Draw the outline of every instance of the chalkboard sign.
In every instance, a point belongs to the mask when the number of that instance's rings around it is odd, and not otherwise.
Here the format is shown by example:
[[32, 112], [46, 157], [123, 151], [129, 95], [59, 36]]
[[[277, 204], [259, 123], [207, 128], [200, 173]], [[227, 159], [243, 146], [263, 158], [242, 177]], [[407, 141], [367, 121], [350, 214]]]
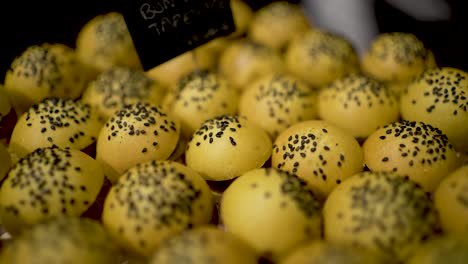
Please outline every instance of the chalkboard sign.
[[185, 52], [195, 48], [217, 37], [225, 36], [235, 31], [235, 26], [230, 5], [230, 0], [121, 0], [121, 6], [120, 11], [123, 15], [128, 27], [141, 61], [145, 70], [148, 70]]

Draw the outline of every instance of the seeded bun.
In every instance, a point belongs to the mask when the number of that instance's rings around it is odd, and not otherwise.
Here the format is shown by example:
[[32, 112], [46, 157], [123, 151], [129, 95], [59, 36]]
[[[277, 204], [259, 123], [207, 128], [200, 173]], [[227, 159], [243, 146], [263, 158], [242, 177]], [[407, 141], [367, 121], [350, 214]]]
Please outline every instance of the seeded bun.
[[445, 177], [435, 191], [434, 199], [435, 205], [438, 211], [441, 222], [442, 228], [446, 233], [459, 233], [468, 232], [468, 165], [466, 165], [449, 174], [446, 178]]
[[309, 23], [304, 13], [299, 5], [286, 2], [287, 1], [280, 1], [271, 3], [263, 7], [255, 13], [249, 26], [248, 31], [248, 37], [256, 42], [257, 42], [274, 49], [280, 49], [286, 47], [288, 43], [294, 36], [302, 34], [310, 28]]
[[82, 150], [95, 143], [97, 137], [100, 129], [100, 125], [94, 113], [89, 106], [79, 101], [68, 99], [47, 98], [41, 102], [34, 105], [18, 119], [11, 136], [9, 148], [12, 154], [17, 158], [21, 158], [40, 147], [58, 146], [62, 148], [70, 148]]
[[419, 245], [425, 239], [433, 235], [438, 225], [436, 211], [431, 200], [422, 189], [413, 182], [384, 172], [377, 173], [363, 172], [349, 178], [331, 192], [324, 205], [323, 211], [324, 227], [324, 236], [326, 241], [353, 245], [381, 253], [393, 259], [405, 259], [415, 246]]
[[157, 106], [146, 103], [138, 103], [136, 104], [128, 105], [118, 111], [108, 120], [100, 131], [97, 141], [96, 154], [96, 159], [103, 165], [106, 176], [113, 183], [128, 169], [139, 163], [151, 160], [164, 160], [168, 158], [175, 149], [179, 140], [180, 130], [178, 122], [160, 110]]
[[448, 264], [446, 263], [457, 264], [468, 263], [468, 241], [466, 234], [457, 234], [445, 235], [432, 239], [426, 243], [417, 248], [412, 255], [407, 261], [406, 263], [411, 264]]
[[359, 60], [355, 49], [348, 40], [338, 35], [314, 29], [307, 31], [303, 34], [297, 36], [293, 39], [288, 47], [285, 55], [285, 59], [287, 67], [290, 72], [298, 77], [310, 82], [313, 86], [320, 87], [329, 83], [336, 79], [344, 77], [348, 75], [359, 71]]
[[96, 198], [103, 184], [104, 178], [103, 170], [95, 160], [78, 150], [50, 147], [52, 148], [39, 148], [22, 159], [12, 167], [0, 189], [0, 221], [5, 229], [11, 233], [15, 234], [21, 229], [47, 219], [62, 215], [79, 216], [89, 208]]
[[149, 264], [168, 264], [177, 262], [177, 260], [190, 260], [191, 263], [213, 263], [236, 264], [240, 263], [251, 264], [257, 264], [258, 257], [255, 251], [244, 242], [232, 234], [224, 231], [213, 226], [203, 226], [182, 233], [164, 242], [152, 257]]
[[264, 163], [268, 160], [271, 154], [272, 143], [265, 131], [253, 123], [242, 117], [228, 115], [224, 115], [205, 121], [201, 126], [194, 134], [187, 146], [185, 157], [187, 165], [202, 175], [206, 180], [217, 181], [221, 181], [233, 179], [250, 170], [262, 167]]
[[82, 101], [90, 105], [102, 123], [106, 122], [116, 111], [121, 109], [123, 106], [140, 102], [146, 102], [154, 104], [160, 104], [164, 98], [165, 90], [162, 86], [153, 79], [146, 75], [142, 70], [123, 67], [112, 67], [103, 72], [93, 81], [89, 83], [82, 96]]
[[296, 124], [283, 131], [274, 141], [272, 157], [272, 167], [287, 171], [298, 176], [308, 182], [309, 185], [318, 198], [323, 199], [338, 185], [347, 178], [363, 170], [363, 156], [362, 151], [357, 141], [350, 135], [343, 130], [324, 121], [320, 120], [308, 120]]
[[6, 145], [5, 145], [2, 143], [0, 143], [0, 182], [6, 176], [10, 169], [12, 164], [12, 161]]
[[274, 141], [278, 134], [295, 123], [305, 120], [313, 119], [317, 117], [317, 92], [307, 83], [289, 74], [271, 74], [263, 77], [252, 83], [242, 94], [239, 105], [239, 115], [244, 116], [250, 121], [254, 122], [265, 130]]
[[221, 55], [219, 62], [219, 67], [220, 73], [225, 75], [229, 82], [235, 87], [240, 90], [245, 90], [247, 86], [257, 79], [265, 75], [282, 72], [284, 71], [284, 63], [279, 52], [268, 47], [251, 41], [247, 39], [239, 39], [241, 40], [234, 41], [227, 47]]
[[268, 259], [276, 261], [288, 254], [299, 245], [309, 240], [321, 238], [321, 218], [320, 205], [311, 190], [307, 187], [307, 183], [295, 176], [285, 172], [271, 168], [261, 168], [252, 170], [235, 179], [225, 191], [222, 197], [220, 210], [222, 223], [226, 230], [240, 237]]
[[3, 263], [14, 264], [41, 264], [60, 263], [77, 264], [81, 263], [98, 264], [105, 264], [118, 263], [118, 250], [115, 244], [110, 241], [110, 237], [98, 222], [90, 219], [74, 217], [61, 217], [51, 219], [36, 225], [26, 232], [15, 238], [9, 247], [2, 250]]
[[102, 220], [104, 225], [116, 241], [127, 251], [148, 257], [153, 254], [163, 241], [187, 229], [209, 223], [213, 210], [213, 199], [209, 187], [200, 175], [182, 164], [170, 161], [152, 161], [141, 163], [129, 169], [117, 182], [111, 189], [105, 201]]
[[12, 107], [10, 101], [6, 92], [3, 86], [3, 85], [0, 84], [0, 139], [9, 138], [10, 135], [17, 120], [17, 116], [16, 113]]
[[173, 91], [177, 89], [177, 84], [182, 77], [196, 70], [201, 70], [214, 69], [215, 67], [216, 59], [219, 55], [216, 49], [213, 51], [212, 41], [193, 50], [186, 52], [147, 71], [148, 75], [166, 87], [169, 91]]
[[370, 78], [360, 74], [357, 74], [335, 80], [332, 83], [320, 90], [318, 100], [318, 111], [320, 118], [347, 131], [356, 138], [361, 139], [367, 137], [379, 127], [397, 121], [399, 117], [399, 103], [396, 95], [380, 83]]
[[404, 119], [424, 122], [438, 128], [443, 132], [458, 151], [464, 152], [468, 152], [468, 124], [468, 94], [468, 73], [454, 68], [440, 68], [426, 71], [412, 82], [403, 93], [401, 97], [401, 114]]
[[254, 13], [253, 11], [247, 3], [243, 0], [231, 0], [230, 3], [231, 8], [236, 29], [235, 30], [230, 36], [231, 37], [240, 37], [246, 33], [248, 28], [250, 24]]
[[314, 240], [303, 245], [296, 249], [289, 255], [285, 258], [281, 260], [278, 264], [308, 264], [312, 263], [317, 264], [341, 264], [345, 263], [350, 264], [373, 264], [386, 263], [383, 258], [371, 251], [349, 245], [336, 243], [332, 243], [321, 240]]
[[366, 166], [372, 171], [382, 171], [393, 172], [402, 177], [407, 177], [420, 185], [425, 191], [430, 192], [434, 191], [442, 179], [458, 167], [458, 163], [457, 154], [445, 135], [438, 129], [430, 125], [424, 123], [401, 120], [385, 126], [377, 130], [368, 137], [363, 145], [364, 158]]
[[99, 15], [90, 20], [83, 26], [78, 34], [76, 41], [76, 50], [80, 60], [94, 69], [98, 73], [106, 69], [116, 66], [122, 66], [141, 69], [142, 66], [132, 39], [124, 19], [120, 13], [114, 12]]
[[45, 44], [30, 46], [12, 61], [11, 68], [6, 72], [4, 88], [9, 97], [10, 101], [18, 116], [24, 112], [34, 104], [39, 102], [46, 98], [52, 97], [76, 99], [80, 96], [90, 78], [89, 71], [78, 59], [74, 50], [67, 46], [57, 43], [53, 44], [43, 43]]
[[179, 86], [174, 96], [174, 100], [170, 112], [180, 121], [183, 136], [189, 137], [199, 128], [204, 121], [222, 115], [227, 114], [232, 115], [237, 113], [239, 93], [229, 83], [226, 78], [216, 72], [208, 71], [196, 71], [184, 77], [179, 83]]
[[393, 32], [391, 33], [382, 33], [373, 40], [369, 49], [363, 56], [362, 65], [363, 71], [379, 81], [390, 82], [405, 82], [409, 81], [414, 77], [422, 73], [427, 69], [435, 67], [436, 65], [433, 55], [416, 36], [410, 33]]

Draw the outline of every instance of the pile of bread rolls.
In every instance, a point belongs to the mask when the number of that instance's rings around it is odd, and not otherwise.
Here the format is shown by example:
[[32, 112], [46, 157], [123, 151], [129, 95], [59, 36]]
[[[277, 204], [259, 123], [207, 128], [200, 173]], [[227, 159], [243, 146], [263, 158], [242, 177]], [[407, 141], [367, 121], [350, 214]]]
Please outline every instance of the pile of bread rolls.
[[413, 34], [399, 32], [380, 34], [363, 56], [359, 56], [349, 41], [343, 37], [316, 27], [307, 20], [300, 6], [284, 2], [275, 2], [254, 12], [241, 0], [231, 0], [236, 30], [232, 35], [218, 38], [147, 71], [143, 69], [122, 15], [118, 13], [103, 14], [89, 21], [78, 34], [75, 49], [56, 43], [38, 43], [17, 56], [0, 87], [0, 224], [2, 231], [0, 263], [130, 263], [412, 263], [468, 263], [468, 73], [459, 69], [437, 66], [437, 57]]

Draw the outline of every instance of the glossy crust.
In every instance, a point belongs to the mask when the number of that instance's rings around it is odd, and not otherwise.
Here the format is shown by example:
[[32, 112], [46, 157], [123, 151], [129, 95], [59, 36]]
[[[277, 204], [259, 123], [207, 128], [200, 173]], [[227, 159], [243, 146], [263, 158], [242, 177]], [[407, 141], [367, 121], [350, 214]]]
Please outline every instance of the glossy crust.
[[468, 263], [468, 240], [462, 232], [458, 234], [443, 235], [433, 239], [422, 245], [416, 249], [406, 263], [411, 264], [433, 264], [462, 263]]
[[320, 199], [325, 199], [328, 194], [345, 179], [363, 170], [363, 154], [357, 140], [343, 130], [322, 120], [309, 120], [295, 124], [284, 131], [278, 136], [274, 142], [272, 157], [272, 167], [287, 171], [300, 177], [307, 181], [310, 187]]
[[401, 120], [385, 126], [377, 130], [368, 137], [363, 145], [364, 158], [366, 166], [372, 171], [382, 171], [393, 172], [401, 177], [407, 177], [420, 185], [425, 191], [430, 192], [434, 191], [442, 179], [451, 172], [456, 169], [459, 164], [456, 152], [444, 134], [438, 129], [430, 125], [424, 123]]
[[47, 219], [59, 216], [79, 216], [89, 208], [96, 198], [104, 182], [104, 174], [100, 165], [92, 158], [80, 151], [71, 149], [67, 150], [54, 147], [49, 148], [40, 148], [25, 157], [12, 167], [0, 189], [0, 219], [3, 227], [12, 234], [16, 234], [22, 229]]
[[290, 126], [301, 121], [313, 119], [317, 117], [317, 91], [307, 83], [289, 74], [274, 74], [265, 76], [250, 84], [241, 96], [239, 106], [239, 115], [244, 116], [249, 120], [255, 123], [267, 131], [270, 136], [273, 140], [283, 131]]
[[331, 192], [323, 207], [324, 231], [324, 237], [326, 241], [347, 244], [365, 248], [385, 255], [393, 259], [402, 260], [406, 259], [413, 249], [419, 245], [426, 239], [435, 234], [438, 224], [437, 214], [433, 204], [428, 195], [421, 188], [411, 181], [383, 172], [378, 173], [362, 172], [349, 178]]
[[207, 180], [216, 181], [220, 181], [232, 179], [250, 170], [261, 167], [270, 158], [272, 147], [272, 143], [267, 133], [262, 129], [253, 123], [242, 117], [225, 115], [205, 121], [201, 126], [194, 134], [187, 146], [186, 153], [186, 164], [199, 173]]
[[277, 261], [288, 254], [298, 246], [307, 241], [320, 238], [321, 234], [321, 221], [320, 204], [305, 182], [296, 176], [273, 168], [262, 168], [249, 171], [238, 178], [227, 188], [222, 197], [220, 210], [223, 226], [230, 232], [238, 236], [249, 244], [270, 261]]
[[362, 139], [367, 137], [379, 127], [383, 126], [398, 120], [399, 116], [399, 102], [396, 95], [392, 92], [384, 85], [364, 75], [358, 74], [336, 80], [319, 91], [318, 100], [318, 114], [320, 118], [345, 130], [356, 138]]
[[127, 251], [148, 257], [152, 255], [163, 241], [185, 230], [209, 223], [213, 212], [213, 199], [209, 187], [200, 175], [182, 164], [170, 161], [153, 161], [141, 163], [129, 169], [111, 189], [105, 201], [102, 220], [105, 227], [116, 241]]
[[458, 69], [452, 68], [440, 68], [427, 71], [420, 75], [412, 82], [408, 85], [401, 97], [401, 112], [402, 118], [409, 120], [424, 122], [440, 129], [446, 134], [449, 140], [456, 149], [461, 152], [468, 152], [468, 124], [468, 93], [468, 73]]
[[128, 169], [139, 163], [152, 160], [166, 160], [176, 148], [180, 133], [179, 123], [173, 118], [160, 110], [157, 106], [147, 103], [135, 103], [137, 104], [128, 105], [117, 112], [109, 119], [100, 131], [97, 141], [96, 152], [96, 159], [103, 165], [105, 172], [107, 178], [113, 183]]

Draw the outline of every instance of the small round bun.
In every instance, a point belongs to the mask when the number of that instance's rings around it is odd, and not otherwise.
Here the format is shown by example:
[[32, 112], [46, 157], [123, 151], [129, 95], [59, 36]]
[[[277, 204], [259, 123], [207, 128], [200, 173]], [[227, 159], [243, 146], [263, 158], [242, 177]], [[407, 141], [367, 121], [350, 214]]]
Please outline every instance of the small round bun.
[[303, 33], [311, 27], [304, 13], [299, 5], [286, 2], [287, 1], [277, 1], [269, 4], [263, 7], [255, 13], [249, 26], [247, 36], [254, 41], [275, 49], [280, 49], [286, 47], [291, 39], [295, 36]]
[[104, 174], [100, 165], [92, 158], [78, 150], [51, 147], [49, 148], [39, 148], [22, 159], [12, 167], [0, 189], [0, 219], [3, 227], [11, 233], [16, 234], [19, 230], [37, 223], [43, 220], [63, 215], [78, 216], [87, 210], [94, 202], [104, 182]]
[[320, 199], [325, 199], [330, 192], [345, 179], [363, 170], [363, 154], [358, 142], [349, 134], [343, 130], [322, 120], [308, 120], [296, 124], [283, 131], [274, 141], [272, 157], [272, 167], [287, 171], [298, 176], [308, 182], [309, 186]]
[[371, 251], [349, 245], [329, 242], [321, 240], [314, 240], [303, 245], [296, 249], [285, 258], [281, 260], [278, 264], [308, 264], [312, 263], [317, 264], [344, 264], [342, 263], [351, 264], [385, 264], [384, 258]]
[[180, 121], [182, 134], [189, 138], [201, 125], [205, 121], [212, 118], [226, 114], [233, 115], [237, 113], [239, 92], [231, 86], [224, 76], [212, 71], [196, 71], [181, 79], [179, 86], [174, 96], [174, 101], [170, 112]]
[[97, 114], [100, 121], [104, 123], [118, 110], [129, 104], [134, 104], [140, 102], [146, 102], [154, 104], [159, 104], [163, 101], [165, 90], [162, 86], [153, 79], [146, 75], [142, 70], [116, 66], [108, 69], [103, 72], [93, 81], [89, 83], [82, 96], [82, 101], [90, 105], [93, 111]]
[[141, 68], [141, 63], [132, 39], [124, 19], [120, 13], [114, 12], [99, 15], [93, 18], [84, 25], [79, 32], [76, 41], [76, 50], [80, 60], [97, 72], [116, 66], [121, 66], [133, 68]]
[[377, 173], [363, 172], [349, 178], [331, 192], [323, 207], [324, 231], [325, 240], [334, 243], [341, 243], [356, 246], [375, 251], [392, 258], [401, 260], [405, 259], [412, 250], [427, 238], [435, 234], [438, 224], [437, 214], [432, 202], [423, 190], [413, 182], [384, 172]]
[[287, 69], [294, 75], [307, 81], [314, 86], [319, 87], [327, 84], [336, 79], [344, 77], [348, 75], [359, 71], [359, 61], [356, 51], [347, 39], [331, 33], [315, 29], [306, 31], [302, 34], [295, 37], [291, 42], [286, 51], [285, 58]]
[[244, 242], [234, 235], [213, 226], [202, 226], [184, 232], [169, 239], [161, 244], [155, 254], [151, 257], [150, 264], [169, 264], [177, 262], [177, 260], [190, 260], [190, 263], [213, 263], [236, 264], [242, 263], [249, 264], [258, 264], [258, 257], [255, 251]]
[[239, 106], [239, 115], [243, 116], [263, 128], [270, 136], [274, 140], [278, 135], [281, 132], [292, 125], [301, 121], [313, 119], [317, 117], [317, 91], [307, 83], [289, 74], [273, 74], [264, 76], [251, 84], [247, 88], [241, 95]]
[[3, 178], [7, 175], [12, 165], [12, 162], [11, 157], [6, 145], [2, 143], [0, 143], [0, 182], [1, 182]]
[[367, 137], [379, 127], [397, 121], [399, 117], [399, 103], [395, 94], [390, 91], [387, 87], [372, 79], [361, 74], [357, 74], [335, 80], [332, 83], [320, 90], [318, 100], [318, 113], [320, 118], [347, 131], [356, 138], [361, 139]]
[[468, 123], [468, 73], [458, 69], [445, 67], [426, 71], [409, 84], [401, 96], [401, 113], [403, 119], [418, 121], [427, 123], [442, 130], [457, 150], [463, 152], [468, 152], [468, 125], [463, 125]]
[[223, 52], [219, 60], [219, 65], [220, 73], [225, 75], [229, 82], [235, 87], [240, 90], [244, 90], [253, 82], [257, 79], [265, 75], [283, 72], [285, 68], [283, 60], [279, 52], [266, 46], [251, 41], [247, 39], [239, 39], [241, 40], [233, 41]]
[[96, 152], [96, 159], [103, 165], [107, 178], [113, 183], [128, 169], [139, 163], [152, 160], [166, 160], [176, 148], [180, 133], [179, 125], [177, 121], [160, 110], [157, 106], [147, 103], [136, 103], [124, 107], [118, 111], [108, 120], [100, 131], [97, 141]]
[[460, 233], [462, 234], [451, 234], [449, 235], [445, 234], [439, 237], [432, 239], [420, 246], [415, 250], [411, 256], [405, 263], [410, 264], [445, 264], [449, 263], [457, 264], [468, 263], [468, 241], [466, 234]]
[[202, 175], [206, 180], [215, 181], [221, 181], [233, 179], [250, 170], [262, 167], [271, 155], [272, 143], [266, 132], [255, 124], [242, 117], [228, 115], [224, 115], [205, 121], [201, 126], [194, 134], [187, 146], [185, 156], [187, 165]]
[[425, 123], [402, 120], [390, 124], [378, 129], [367, 138], [363, 145], [364, 158], [366, 166], [372, 171], [382, 171], [393, 172], [402, 177], [407, 177], [421, 186], [425, 191], [430, 192], [434, 191], [444, 177], [457, 168], [459, 163], [456, 152], [444, 134], [438, 129]]
[[36, 225], [13, 240], [12, 244], [7, 248], [3, 249], [2, 254], [4, 263], [13, 264], [41, 264], [60, 263], [77, 264], [81, 263], [98, 264], [108, 264], [117, 263], [119, 255], [118, 249], [116, 245], [110, 241], [110, 237], [100, 224], [99, 222], [84, 218], [62, 216], [57, 218], [51, 219]]
[[272, 261], [277, 261], [289, 253], [298, 246], [307, 241], [320, 238], [321, 234], [321, 208], [320, 204], [305, 182], [293, 175], [273, 168], [262, 168], [249, 171], [233, 181], [222, 196], [220, 209], [223, 226], [230, 232], [244, 240], [266, 258]]
[[229, 36], [234, 38], [243, 36], [246, 33], [251, 21], [254, 14], [253, 10], [250, 7], [244, 0], [231, 0], [230, 3], [231, 8], [236, 29], [235, 30], [235, 31]]
[[438, 211], [443, 231], [450, 233], [461, 233], [468, 232], [468, 165], [466, 165], [449, 174], [446, 178], [445, 177], [435, 191], [434, 198], [435, 205]]
[[414, 77], [422, 73], [427, 69], [435, 67], [436, 63], [432, 54], [417, 37], [410, 33], [396, 32], [390, 33], [383, 33], [379, 35], [373, 40], [369, 49], [363, 56], [362, 65], [363, 71], [379, 81], [390, 82], [404, 82], [409, 81]]
[[5, 90], [3, 85], [0, 84], [0, 139], [9, 138], [14, 127], [17, 121], [17, 116], [15, 110], [13, 109], [7, 94]]
[[75, 99], [79, 97], [86, 86], [91, 77], [89, 71], [78, 59], [74, 50], [67, 46], [57, 43], [51, 44], [46, 43], [39, 45], [30, 46], [17, 57], [13, 61], [10, 68], [6, 73], [4, 87], [7, 94], [13, 107], [19, 116], [34, 104], [39, 102], [48, 97], [53, 97]]
[[186, 52], [147, 71], [148, 75], [160, 83], [170, 91], [173, 91], [177, 89], [177, 85], [181, 78], [194, 71], [199, 70], [203, 70], [214, 69], [217, 57], [219, 55], [218, 48], [213, 49], [213, 42], [219, 40], [214, 40], [210, 42], [190, 51]]
[[153, 161], [141, 163], [129, 169], [117, 182], [111, 189], [105, 201], [102, 220], [105, 227], [116, 241], [127, 251], [148, 257], [152, 255], [162, 242], [186, 229], [198, 227], [209, 223], [213, 212], [213, 198], [207, 184], [201, 176], [184, 165], [170, 161]]
[[88, 105], [76, 100], [68, 99], [47, 98], [41, 102], [34, 105], [18, 119], [11, 136], [9, 148], [12, 153], [15, 157], [20, 158], [40, 147], [48, 147], [54, 145], [63, 148], [70, 148], [82, 150], [95, 143], [101, 126], [95, 114]]

